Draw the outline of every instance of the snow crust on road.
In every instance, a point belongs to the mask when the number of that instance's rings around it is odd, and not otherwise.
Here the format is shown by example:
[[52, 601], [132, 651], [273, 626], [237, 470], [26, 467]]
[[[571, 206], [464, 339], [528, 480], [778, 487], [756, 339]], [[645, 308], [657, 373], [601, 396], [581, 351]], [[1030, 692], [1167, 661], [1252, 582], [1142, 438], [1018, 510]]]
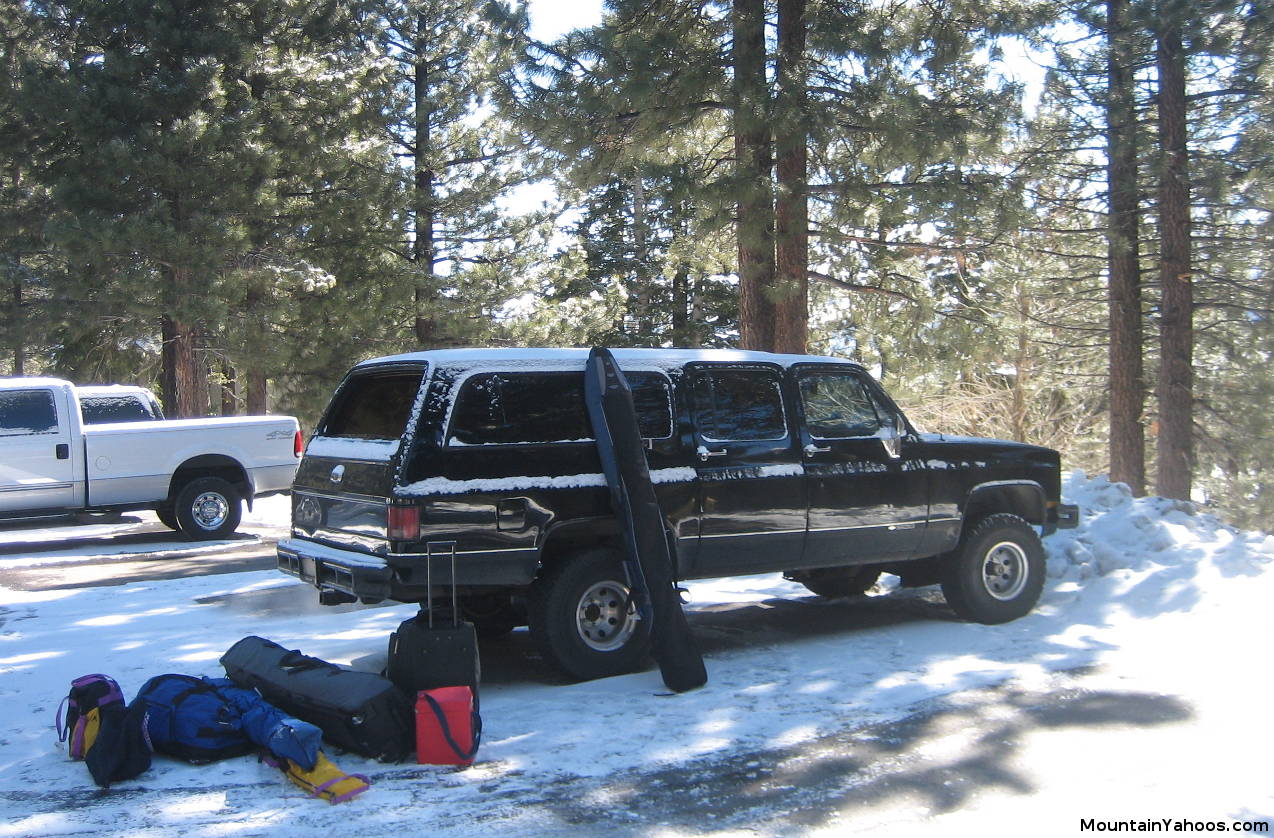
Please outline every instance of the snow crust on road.
[[[602, 826], [614, 835], [884, 833], [901, 817], [996, 835], [1037, 834], [1041, 812], [1065, 821], [1063, 834], [1075, 834], [1080, 816], [1140, 816], [1167, 790], [1163, 813], [1206, 819], [1274, 815], [1274, 786], [1270, 784], [1269, 655], [1274, 595], [1274, 535], [1237, 531], [1183, 503], [1130, 497], [1125, 487], [1074, 472], [1063, 495], [1082, 509], [1082, 526], [1046, 538], [1048, 581], [1037, 611], [1008, 625], [984, 626], [955, 621], [936, 589], [890, 590], [889, 578], [866, 598], [824, 601], [775, 574], [690, 583], [690, 621], [706, 657], [710, 681], [703, 690], [667, 697], [656, 670], [581, 684], [560, 683], [537, 660], [524, 631], [482, 646], [484, 740], [476, 766], [463, 771], [407, 763], [387, 765], [332, 752], [337, 765], [372, 777], [371, 791], [337, 808], [311, 799], [250, 756], [197, 767], [159, 756], [144, 775], [101, 792], [55, 740], [53, 716], [73, 677], [92, 672], [110, 673], [131, 698], [147, 678], [167, 671], [220, 677], [219, 655], [250, 633], [359, 670], [384, 666], [388, 635], [414, 607], [319, 609], [314, 591], [273, 570], [73, 590], [25, 592], [0, 588], [0, 835], [331, 835], [452, 834], [568, 834]], [[852, 758], [892, 726], [937, 705], [961, 706], [997, 689], [1044, 689], [1089, 667], [1113, 689], [1185, 697], [1195, 721], [1182, 723], [1200, 759], [1156, 749], [1154, 734], [1105, 730], [1040, 732], [1035, 747], [1057, 765], [1018, 768], [1060, 772], [1061, 795], [1029, 784], [992, 798], [972, 793], [958, 806], [839, 811], [832, 802], [814, 823], [795, 815], [798, 788], [744, 805], [752, 768], [777, 751], [794, 752], [834, 739], [845, 752], [844, 784], [870, 783], [871, 771], [854, 772]], [[960, 760], [960, 741], [938, 738], [895, 758]], [[46, 551], [87, 532], [81, 527], [22, 533]], [[257, 508], [255, 525], [285, 529], [287, 498]], [[663, 786], [676, 805], [651, 813], [633, 802]], [[1124, 766], [1130, 751], [1150, 756]], [[1022, 829], [1004, 829], [1007, 812]]]

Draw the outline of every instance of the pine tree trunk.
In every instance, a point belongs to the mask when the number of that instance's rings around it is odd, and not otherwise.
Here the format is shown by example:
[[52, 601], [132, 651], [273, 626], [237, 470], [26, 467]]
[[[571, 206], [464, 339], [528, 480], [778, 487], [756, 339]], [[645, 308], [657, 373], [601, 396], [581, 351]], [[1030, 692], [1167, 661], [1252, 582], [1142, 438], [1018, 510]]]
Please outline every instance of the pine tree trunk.
[[1139, 240], [1139, 203], [1134, 74], [1135, 59], [1129, 0], [1107, 0], [1108, 75], [1107, 138], [1109, 214], [1108, 225], [1110, 431], [1110, 480], [1126, 483], [1137, 497], [1145, 493], [1145, 438], [1142, 420], [1145, 398]]
[[223, 360], [221, 364], [222, 383], [221, 388], [221, 403], [220, 416], [234, 416], [238, 413], [237, 396], [237, 375], [235, 369], [227, 362]]
[[13, 344], [13, 354], [14, 376], [25, 376], [25, 351], [24, 347], [25, 339], [24, 328], [23, 295], [21, 279], [21, 259], [20, 254], [16, 259], [16, 263], [19, 269], [14, 275], [12, 294], [12, 315], [10, 319]]
[[778, 118], [774, 125], [777, 162], [777, 187], [775, 204], [776, 252], [775, 351], [799, 354], [806, 352], [808, 328], [808, 171], [807, 85], [805, 57], [806, 29], [806, 0], [778, 0]]
[[414, 296], [415, 314], [414, 330], [417, 343], [423, 348], [434, 346], [438, 341], [436, 317], [433, 312], [438, 303], [435, 292], [434, 272], [435, 262], [435, 176], [432, 168], [432, 112], [429, 106], [429, 68], [426, 56], [428, 47], [428, 20], [425, 15], [418, 15], [416, 26], [414, 81], [414, 121], [415, 135], [413, 157], [414, 172], [413, 203], [415, 230], [412, 258], [416, 268]]
[[[162, 329], [164, 335], [163, 358], [164, 411], [169, 418], [195, 418], [203, 415], [200, 396], [201, 383], [199, 372], [200, 365], [195, 351], [197, 330], [193, 324], [164, 315]], [[173, 274], [179, 275], [183, 272], [178, 269]], [[206, 377], [202, 383], [206, 391]]]
[[746, 349], [769, 350], [774, 348], [775, 307], [772, 296], [775, 276], [775, 260], [773, 238], [774, 201], [771, 177], [772, 155], [768, 122], [768, 86], [766, 78], [765, 7], [763, 0], [735, 0], [733, 8], [734, 132], [738, 193], [736, 229], [738, 261], [740, 345]]
[[246, 409], [248, 415], [264, 415], [268, 413], [268, 387], [266, 374], [262, 370], [252, 369], [247, 372], [247, 386]]
[[1190, 499], [1193, 461], [1192, 421], [1193, 394], [1192, 381], [1192, 285], [1190, 255], [1189, 183], [1188, 179], [1185, 66], [1180, 23], [1164, 13], [1157, 42], [1158, 92], [1158, 115], [1161, 162], [1159, 197], [1161, 312], [1160, 344], [1161, 366], [1158, 386], [1159, 432], [1157, 455], [1157, 494], [1178, 499]]
[[676, 270], [673, 276], [671, 293], [672, 303], [672, 339], [674, 347], [691, 348], [697, 345], [690, 334], [689, 323], [689, 266], [683, 263]]

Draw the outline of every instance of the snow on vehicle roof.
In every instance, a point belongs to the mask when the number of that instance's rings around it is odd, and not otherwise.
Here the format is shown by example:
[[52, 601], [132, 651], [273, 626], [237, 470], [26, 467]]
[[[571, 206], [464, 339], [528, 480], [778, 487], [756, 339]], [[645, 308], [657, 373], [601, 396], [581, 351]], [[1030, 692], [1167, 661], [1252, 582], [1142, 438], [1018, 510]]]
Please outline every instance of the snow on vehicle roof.
[[[369, 359], [355, 366], [360, 367], [399, 362], [426, 362], [439, 365], [454, 364], [496, 363], [510, 367], [540, 365], [565, 366], [583, 365], [591, 351], [586, 348], [462, 348], [456, 349], [427, 350]], [[621, 366], [626, 363], [667, 367], [677, 367], [695, 361], [771, 363], [785, 367], [804, 362], [858, 364], [848, 359], [825, 356], [782, 354], [750, 350], [718, 349], [618, 348], [611, 350]]]
[[19, 389], [44, 387], [49, 388], [57, 388], [70, 386], [70, 382], [62, 379], [47, 377], [2, 377], [0, 381], [0, 389]]
[[135, 385], [111, 384], [107, 385], [84, 385], [76, 387], [77, 393], [81, 395], [95, 396], [106, 395], [121, 395], [135, 393], [153, 394], [149, 389]]

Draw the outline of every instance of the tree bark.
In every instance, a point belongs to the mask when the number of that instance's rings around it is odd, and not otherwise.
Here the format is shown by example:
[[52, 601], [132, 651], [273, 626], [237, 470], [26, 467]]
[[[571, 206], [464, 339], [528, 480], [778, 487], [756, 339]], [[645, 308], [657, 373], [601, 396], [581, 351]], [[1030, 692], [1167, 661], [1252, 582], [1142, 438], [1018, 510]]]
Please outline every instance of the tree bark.
[[774, 202], [771, 176], [772, 153], [768, 121], [768, 85], [766, 77], [765, 8], [763, 0], [735, 0], [733, 7], [733, 32], [732, 61], [734, 72], [734, 98], [733, 121], [738, 189], [736, 229], [738, 264], [740, 345], [746, 349], [773, 350], [775, 335], [775, 308], [772, 296], [775, 276], [775, 260], [773, 238]]
[[1157, 493], [1165, 497], [1188, 500], [1191, 493], [1193, 457], [1192, 420], [1193, 395], [1192, 382], [1192, 324], [1193, 302], [1190, 252], [1189, 182], [1188, 178], [1185, 65], [1179, 12], [1169, 0], [1160, 9], [1160, 30], [1157, 34], [1156, 60], [1158, 71], [1158, 123], [1161, 167], [1159, 193], [1161, 315], [1160, 336], [1161, 371], [1158, 384], [1159, 434], [1157, 450]]
[[429, 69], [427, 57], [428, 41], [428, 20], [424, 14], [417, 16], [416, 28], [414, 74], [414, 127], [415, 131], [413, 157], [414, 176], [413, 189], [413, 210], [415, 225], [412, 259], [416, 267], [414, 295], [415, 316], [414, 329], [416, 340], [422, 349], [437, 344], [437, 321], [434, 311], [437, 304], [434, 274], [436, 259], [435, 226], [435, 174], [432, 168], [432, 111], [429, 106]]
[[779, 352], [801, 354], [806, 351], [809, 319], [808, 302], [809, 246], [808, 223], [808, 144], [806, 44], [806, 0], [778, 0], [778, 118], [774, 123], [777, 164], [777, 185], [775, 207], [776, 249], [775, 328], [774, 349]]
[[[163, 345], [163, 394], [165, 414], [170, 418], [196, 418], [204, 415], [199, 396], [201, 386], [196, 348], [197, 329], [193, 324], [165, 314], [162, 321]], [[182, 276], [183, 270], [177, 269], [170, 272], [175, 276]]]
[[249, 371], [247, 375], [247, 387], [246, 410], [248, 415], [264, 415], [268, 413], [268, 392], [267, 377], [263, 371], [254, 369]]
[[12, 292], [12, 315], [10, 320], [13, 345], [13, 354], [14, 376], [25, 376], [25, 320], [23, 308], [23, 294], [21, 278], [21, 259], [20, 254], [15, 261], [19, 270], [15, 271]]
[[1109, 210], [1107, 231], [1109, 288], [1108, 311], [1110, 333], [1109, 356], [1110, 406], [1110, 480], [1127, 484], [1136, 497], [1145, 494], [1145, 436], [1142, 421], [1145, 399], [1139, 236], [1140, 222], [1134, 76], [1135, 57], [1129, 0], [1107, 0], [1108, 90], [1106, 106]]
[[227, 362], [223, 360], [221, 364], [222, 381], [220, 391], [221, 398], [220, 415], [225, 416], [234, 416], [238, 413], [237, 390], [237, 375], [235, 369]]

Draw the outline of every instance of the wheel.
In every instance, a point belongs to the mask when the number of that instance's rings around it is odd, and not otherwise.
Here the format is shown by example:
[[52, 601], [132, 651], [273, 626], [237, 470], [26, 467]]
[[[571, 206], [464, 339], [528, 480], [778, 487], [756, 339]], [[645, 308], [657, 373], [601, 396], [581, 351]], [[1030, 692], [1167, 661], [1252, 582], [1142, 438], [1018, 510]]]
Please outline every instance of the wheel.
[[180, 531], [180, 526], [176, 516], [174, 507], [170, 505], [164, 505], [155, 508], [155, 512], [160, 522], [172, 530]]
[[493, 594], [479, 594], [459, 598], [462, 618], [473, 623], [477, 636], [481, 639], [493, 639], [505, 636], [518, 626], [526, 624], [526, 620], [507, 595]]
[[998, 513], [983, 518], [963, 536], [946, 569], [941, 586], [947, 602], [959, 617], [986, 624], [1004, 623], [1025, 615], [1033, 608], [1041, 593], [1045, 576], [1045, 560], [1043, 546], [1034, 528], [1022, 518], [1008, 513]]
[[863, 594], [875, 584], [880, 575], [880, 570], [867, 566], [849, 566], [851, 567], [824, 568], [788, 573], [788, 578], [801, 584], [817, 595], [830, 598], [841, 598]]
[[529, 625], [533, 639], [545, 659], [575, 679], [586, 680], [627, 673], [638, 669], [645, 663], [649, 647], [650, 627], [640, 618], [630, 600], [628, 585], [620, 556], [616, 551], [605, 548], [591, 548], [574, 553], [552, 567], [533, 585], [530, 598]]
[[235, 530], [240, 522], [242, 511], [240, 495], [233, 485], [221, 478], [208, 476], [195, 479], [184, 485], [177, 495], [174, 508], [180, 531], [188, 540], [211, 540], [224, 538]]

